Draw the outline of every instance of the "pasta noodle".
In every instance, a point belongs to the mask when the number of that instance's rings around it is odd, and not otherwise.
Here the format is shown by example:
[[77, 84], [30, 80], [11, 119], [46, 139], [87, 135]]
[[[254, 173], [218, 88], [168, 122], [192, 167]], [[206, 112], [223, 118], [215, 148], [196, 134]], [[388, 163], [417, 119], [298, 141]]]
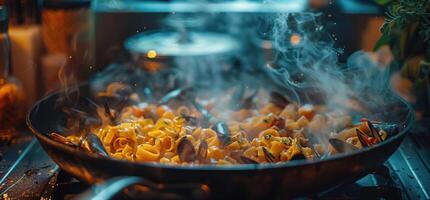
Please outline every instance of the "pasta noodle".
[[[325, 114], [317, 111], [316, 107], [309, 105], [300, 106], [291, 103], [283, 107], [270, 103], [266, 104], [260, 108], [242, 109], [228, 113], [230, 117], [227, 123], [228, 135], [222, 137], [213, 126], [214, 122], [204, 125], [200, 121], [203, 117], [196, 109], [182, 105], [176, 108], [143, 103], [138, 106], [128, 106], [121, 111], [118, 122], [114, 125], [105, 124], [91, 131], [99, 137], [108, 153], [113, 158], [141, 162], [157, 162], [165, 164], [215, 164], [222, 165], [279, 162], [285, 162], [299, 158], [312, 160], [326, 152], [337, 153], [331, 146], [320, 144], [311, 144], [305, 136], [307, 134], [319, 134], [323, 131], [334, 130], [339, 130], [339, 138], [361, 149], [361, 144], [355, 133], [358, 128], [353, 126], [351, 117], [341, 113], [333, 113]], [[189, 159], [184, 159], [181, 144], [185, 140], [189, 141], [186, 145], [191, 145], [191, 149], [187, 149], [188, 153], [195, 154]], [[379, 134], [385, 141], [387, 133], [380, 129]], [[112, 93], [122, 85], [110, 87], [108, 93]], [[79, 137], [70, 136], [69, 140], [75, 140]], [[207, 110], [212, 107], [208, 103]], [[226, 113], [217, 113], [221, 115]]]

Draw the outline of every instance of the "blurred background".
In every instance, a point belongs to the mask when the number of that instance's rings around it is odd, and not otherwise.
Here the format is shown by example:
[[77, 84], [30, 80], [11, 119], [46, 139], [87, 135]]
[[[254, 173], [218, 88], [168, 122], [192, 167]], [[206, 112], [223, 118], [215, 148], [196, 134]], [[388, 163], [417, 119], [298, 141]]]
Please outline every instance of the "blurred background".
[[[372, 55], [375, 60], [389, 67], [392, 76], [391, 85], [398, 94], [412, 103], [416, 110], [416, 117], [423, 125], [428, 124], [430, 102], [428, 74], [428, 40], [430, 33], [427, 5], [426, 1], [388, 0], [332, 0], [224, 1], [220, 0], [208, 1], [190, 1], [94, 0], [0, 0], [0, 5], [6, 6], [7, 14], [3, 24], [6, 28], [10, 42], [10, 62], [2, 64], [8, 68], [8, 77], [12, 77], [22, 90], [15, 96], [23, 102], [23, 108], [27, 109], [38, 99], [50, 92], [65, 86], [88, 81], [99, 72], [113, 70], [115, 65], [133, 64], [160, 73], [147, 73], [151, 76], [163, 74], [160, 66], [172, 65], [171, 58], [180, 57], [194, 57], [211, 54], [215, 48], [222, 48], [215, 51], [230, 55], [237, 54], [249, 55], [246, 59], [231, 59], [222, 63], [246, 66], [246, 68], [264, 68], [265, 64], [277, 59], [267, 35], [271, 34], [266, 25], [261, 25], [261, 19], [273, 19], [280, 13], [310, 11], [317, 14], [316, 20], [329, 35], [329, 39], [337, 50], [340, 63], [346, 63], [349, 56], [356, 51], [365, 51]], [[173, 35], [165, 35], [160, 38], [151, 34], [158, 32], [178, 33], [182, 38], [179, 42], [189, 42], [194, 48], [172, 50], [168, 52], [158, 52], [154, 49], [172, 49], [168, 42]], [[219, 47], [212, 47], [209, 35], [199, 35], [200, 41], [188, 41], [192, 32], [223, 33], [225, 38], [217, 40]], [[240, 51], [229, 44], [234, 40], [240, 44]], [[285, 36], [300, 42], [300, 38], [293, 34]], [[218, 3], [219, 6], [205, 7], [203, 3]], [[200, 55], [195, 52], [200, 50]], [[167, 42], [156, 42], [163, 40]]]
[[[125, 5], [116, 1], [66, 0], [28, 0], [6, 1], [2, 0], [1, 3], [9, 8], [9, 34], [12, 44], [12, 62], [13, 74], [23, 85], [29, 106], [37, 99], [48, 92], [58, 87], [61, 80], [58, 77], [58, 71], [66, 64], [65, 73], [74, 72], [77, 80], [86, 81], [90, 75], [105, 68], [112, 63], [124, 62], [129, 57], [128, 52], [124, 47], [125, 40], [130, 36], [140, 33], [163, 29], [173, 29], [162, 20], [176, 11], [176, 7], [167, 5], [176, 1], [127, 1]], [[323, 12], [324, 24], [335, 40], [336, 47], [342, 49], [341, 60], [345, 61], [350, 54], [358, 50], [372, 51], [381, 34], [380, 28], [384, 22], [385, 8], [370, 0], [363, 1], [345, 0], [332, 1], [326, 0], [310, 0], [308, 1], [296, 1], [306, 8], [303, 9]], [[193, 8], [186, 5], [179, 5], [183, 12], [192, 12]], [[238, 12], [248, 12], [245, 7], [244, 11], [238, 10]], [[255, 9], [256, 13], [262, 12]]]
[[[221, 66], [224, 73], [235, 73], [234, 69], [252, 69], [251, 73], [263, 73], [266, 66], [276, 66], [277, 59], [273, 52], [273, 44], [269, 42], [267, 27], [260, 23], [262, 19], [275, 19], [280, 13], [310, 11], [317, 14], [316, 20], [322, 24], [338, 54], [340, 63], [346, 63], [349, 56], [358, 51], [364, 51], [373, 58], [376, 62], [390, 71], [390, 82], [393, 90], [412, 104], [416, 112], [417, 125], [413, 129], [421, 134], [407, 140], [407, 145], [419, 146], [420, 150], [402, 149], [410, 155], [417, 155], [415, 165], [423, 168], [424, 177], [430, 177], [429, 163], [428, 159], [430, 145], [423, 141], [429, 138], [428, 129], [430, 125], [429, 47], [430, 33], [429, 2], [424, 0], [305, 0], [225, 1], [221, 0], [193, 1], [189, 0], [177, 1], [160, 0], [156, 1], [134, 0], [0, 0], [0, 5], [5, 7], [0, 14], [0, 28], [2, 32], [0, 39], [0, 60], [2, 73], [0, 85], [0, 123], [0, 142], [8, 139], [6, 132], [10, 132], [11, 126], [24, 127], [24, 114], [38, 99], [55, 90], [96, 79], [103, 85], [104, 78], [122, 78], [118, 74], [140, 78], [138, 74], [127, 74], [128, 66], [140, 67], [145, 73], [145, 78], [160, 77], [166, 81], [159, 84], [175, 87], [169, 78], [173, 68], [172, 58], [181, 57], [202, 57], [216, 55], [216, 64]], [[9, 160], [0, 163], [0, 174], [10, 168], [29, 142], [31, 138], [10, 149]], [[390, 162], [394, 166], [404, 166], [411, 170], [399, 175], [407, 180], [414, 171], [410, 165], [406, 166], [407, 159], [405, 155], [396, 154]], [[423, 189], [418, 191], [408, 190], [413, 195], [420, 194], [425, 198], [427, 194], [425, 188], [430, 185], [428, 178], [427, 182], [414, 182], [404, 181], [402, 185]], [[294, 45], [301, 42], [301, 36], [292, 33], [285, 36], [286, 41]], [[40, 170], [58, 172], [58, 167], [47, 167]], [[52, 174], [38, 176], [41, 182], [46, 181]], [[5, 148], [0, 145], [0, 162], [3, 154], [7, 155]], [[33, 193], [46, 192], [45, 188], [33, 189]], [[48, 157], [43, 162], [50, 166], [54, 166]], [[246, 59], [239, 59], [232, 55], [245, 55]], [[202, 76], [197, 82], [209, 79]], [[71, 188], [85, 188], [71, 184]], [[41, 153], [40, 147], [34, 154]], [[179, 44], [180, 49], [171, 44]], [[18, 194], [22, 189], [14, 190]], [[29, 177], [28, 182], [35, 181]], [[39, 167], [45, 166], [39, 163]]]

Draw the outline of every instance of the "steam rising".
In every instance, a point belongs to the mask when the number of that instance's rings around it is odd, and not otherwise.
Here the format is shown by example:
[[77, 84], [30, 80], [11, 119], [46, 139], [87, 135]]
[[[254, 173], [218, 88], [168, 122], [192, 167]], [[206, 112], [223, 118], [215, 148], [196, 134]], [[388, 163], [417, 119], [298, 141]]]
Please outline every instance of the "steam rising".
[[[340, 64], [338, 61], [339, 50], [334, 47], [334, 43], [329, 35], [318, 20], [320, 15], [312, 13], [299, 13], [295, 14], [280, 14], [273, 22], [273, 28], [270, 35], [277, 54], [275, 63], [270, 68], [279, 82], [290, 85], [299, 90], [304, 91], [309, 90], [316, 91], [328, 107], [335, 110], [360, 111], [365, 113], [369, 117], [383, 110], [393, 99], [388, 83], [389, 77], [389, 71], [380, 66], [376, 61], [372, 60], [368, 53], [360, 51], [351, 55], [346, 64]], [[311, 102], [316, 99], [305, 99]], [[296, 41], [300, 38], [299, 42]]]
[[[243, 47], [237, 52], [229, 52], [233, 55], [197, 57], [178, 57], [173, 60], [173, 67], [168, 68], [174, 73], [167, 73], [163, 75], [163, 71], [151, 74], [145, 72], [140, 68], [131, 63], [111, 66], [92, 80], [92, 87], [99, 91], [113, 81], [129, 84], [141, 95], [152, 96], [156, 91], [164, 89], [164, 92], [179, 87], [192, 86], [203, 87], [214, 93], [222, 93], [222, 88], [239, 86], [260, 85], [266, 88], [274, 81], [288, 95], [300, 104], [307, 103], [323, 103], [331, 109], [352, 112], [359, 112], [369, 117], [373, 117], [377, 113], [383, 112], [390, 101], [394, 101], [388, 82], [390, 73], [370, 57], [368, 53], [360, 51], [351, 55], [346, 64], [339, 63], [338, 58], [341, 50], [335, 48], [333, 40], [320, 21], [321, 14], [306, 12], [302, 13], [285, 13], [274, 16], [265, 16], [260, 22], [260, 26], [251, 26], [257, 18], [246, 18], [233, 14], [210, 16], [205, 25], [209, 30], [228, 33], [240, 42]], [[260, 29], [264, 29], [263, 37], [270, 40], [275, 54], [275, 60], [269, 61], [269, 68], [262, 70], [263, 66], [266, 61], [262, 61], [260, 40], [255, 40], [262, 35]], [[271, 80], [259, 77], [266, 70]], [[152, 89], [151, 94], [145, 93], [148, 89]], [[236, 60], [236, 62], [227, 63], [231, 60]], [[187, 28], [182, 26], [181, 30]]]
[[[389, 72], [371, 58], [368, 53], [360, 51], [352, 55], [346, 64], [339, 63], [338, 55], [342, 52], [335, 48], [333, 40], [319, 21], [320, 14], [310, 13], [289, 13], [268, 17], [260, 18], [260, 26], [253, 26], [253, 20], [239, 15], [229, 14], [213, 17], [214, 24], [206, 24], [219, 32], [230, 34], [241, 43], [242, 48], [228, 56], [207, 56], [203, 59], [198, 57], [182, 57], [174, 59], [171, 67], [154, 73], [145, 71], [139, 64], [133, 62], [112, 64], [105, 70], [95, 76], [91, 81], [91, 89], [96, 93], [105, 90], [110, 83], [117, 82], [127, 85], [142, 98], [138, 101], [153, 102], [168, 91], [180, 87], [195, 86], [205, 88], [204, 92], [209, 92], [215, 96], [223, 96], [226, 88], [233, 88], [236, 92], [238, 87], [260, 86], [266, 89], [276, 88], [300, 104], [311, 103], [322, 103], [332, 110], [338, 110], [353, 114], [359, 117], [366, 117], [373, 119], [386, 120], [388, 115], [389, 107], [395, 100], [389, 88]], [[275, 53], [274, 60], [264, 60], [261, 48], [263, 39], [269, 39]], [[228, 113], [230, 107], [222, 105], [216, 107], [218, 113]], [[97, 108], [101, 106], [93, 103]], [[267, 68], [264, 63], [269, 63]]]

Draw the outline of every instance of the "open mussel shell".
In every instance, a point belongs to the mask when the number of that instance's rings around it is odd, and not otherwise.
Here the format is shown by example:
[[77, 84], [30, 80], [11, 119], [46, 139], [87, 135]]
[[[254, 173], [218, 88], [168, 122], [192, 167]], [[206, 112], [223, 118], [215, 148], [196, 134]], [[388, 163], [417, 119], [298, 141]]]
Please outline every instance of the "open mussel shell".
[[306, 159], [305, 155], [302, 154], [304, 153], [298, 153], [294, 155], [291, 159], [292, 160], [305, 160]]
[[374, 124], [374, 126], [378, 131], [379, 133], [379, 130], [384, 130], [388, 135], [388, 137], [395, 135], [400, 132], [400, 128], [398, 124], [390, 124], [386, 123], [382, 123], [380, 124]]
[[370, 145], [367, 139], [370, 136], [368, 136], [359, 129], [356, 129], [356, 133], [359, 140], [363, 147], [367, 147], [371, 145], [371, 143]]
[[231, 157], [237, 161], [238, 163], [243, 164], [259, 164], [259, 163], [251, 158], [247, 157], [244, 154], [243, 156], [243, 152], [239, 151], [233, 151], [230, 153], [230, 157]]
[[66, 137], [60, 134], [54, 132], [50, 134], [51, 138], [56, 141], [67, 145], [75, 148], [82, 149], [88, 152], [107, 157], [109, 156], [108, 152], [106, 150], [103, 145], [98, 136], [92, 133], [89, 133], [82, 137], [81, 137], [79, 142], [70, 140]]
[[186, 120], [184, 121], [186, 121], [188, 126], [193, 126], [191, 127], [200, 126], [202, 122], [202, 120], [196, 117], [188, 115], [181, 115], [182, 118]]
[[197, 161], [200, 163], [204, 163], [206, 161], [207, 157], [208, 149], [208, 145], [206, 141], [202, 141], [199, 145], [197, 152], [196, 158], [197, 156]]
[[374, 127], [373, 123], [368, 120], [366, 120], [366, 124], [369, 128], [371, 136], [372, 137], [376, 138], [378, 143], [383, 141], [382, 137], [380, 136], [378, 132], [380, 132]]
[[276, 162], [276, 158], [273, 156], [274, 155], [270, 153], [269, 150], [268, 151], [265, 147], [261, 148], [263, 149], [263, 151], [265, 158], [267, 162], [272, 163]]
[[240, 159], [241, 163], [246, 164], [259, 164], [258, 162], [252, 159], [245, 156], [240, 156]]
[[210, 125], [211, 120], [215, 119], [215, 117], [202, 105], [195, 100], [193, 99], [189, 101], [191, 102], [191, 104], [202, 114], [203, 118], [203, 119], [200, 124], [201, 126], [206, 128], [207, 127]]
[[180, 141], [177, 146], [177, 151], [179, 158], [181, 161], [182, 162], [192, 162], [197, 159], [196, 158], [197, 155], [194, 147], [190, 140], [189, 140], [185, 137], [183, 137]]
[[114, 114], [113, 114], [109, 105], [107, 102], [104, 102], [103, 106], [104, 108], [104, 112], [106, 116], [106, 118], [107, 116], [109, 120], [111, 125], [115, 124], [117, 116]]
[[339, 139], [335, 138], [331, 138], [330, 137], [329, 142], [337, 152], [342, 153], [346, 153], [356, 151], [360, 149], [356, 147], [351, 144], [345, 142]]
[[98, 136], [92, 133], [88, 133], [84, 138], [82, 142], [81, 147], [87, 150], [87, 151], [92, 152], [99, 155], [107, 157], [109, 156], [108, 152], [107, 152]]
[[227, 145], [231, 142], [230, 133], [230, 132], [226, 123], [222, 122], [216, 122], [212, 127], [212, 128], [217, 134], [218, 138], [223, 145]]

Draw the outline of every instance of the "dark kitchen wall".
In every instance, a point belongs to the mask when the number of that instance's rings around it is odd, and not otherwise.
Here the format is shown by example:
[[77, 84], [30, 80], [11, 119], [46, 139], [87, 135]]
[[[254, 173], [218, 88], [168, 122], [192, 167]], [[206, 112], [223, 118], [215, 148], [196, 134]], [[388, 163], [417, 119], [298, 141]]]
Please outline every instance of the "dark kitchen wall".
[[[380, 35], [379, 28], [384, 20], [384, 11], [375, 5], [372, 0], [361, 1], [351, 0], [342, 0], [332, 1], [331, 5], [329, 0], [316, 0], [326, 2], [326, 5], [320, 4], [318, 8], [308, 8], [323, 13], [326, 27], [334, 39], [337, 47], [343, 49], [345, 53], [340, 57], [342, 61], [353, 52], [363, 49], [370, 52]], [[126, 38], [134, 34], [144, 31], [160, 29], [162, 19], [169, 13], [155, 12], [150, 13], [120, 12], [94, 12], [93, 18], [94, 24], [94, 42], [95, 60], [96, 68], [101, 69], [111, 63], [123, 60], [127, 58], [123, 47], [123, 43]]]
[[160, 29], [161, 20], [168, 14], [164, 13], [113, 13], [102, 12], [94, 14], [94, 31], [95, 63], [97, 68], [100, 69], [111, 63], [127, 60], [127, 54], [123, 47], [124, 40], [130, 36], [144, 31]]

